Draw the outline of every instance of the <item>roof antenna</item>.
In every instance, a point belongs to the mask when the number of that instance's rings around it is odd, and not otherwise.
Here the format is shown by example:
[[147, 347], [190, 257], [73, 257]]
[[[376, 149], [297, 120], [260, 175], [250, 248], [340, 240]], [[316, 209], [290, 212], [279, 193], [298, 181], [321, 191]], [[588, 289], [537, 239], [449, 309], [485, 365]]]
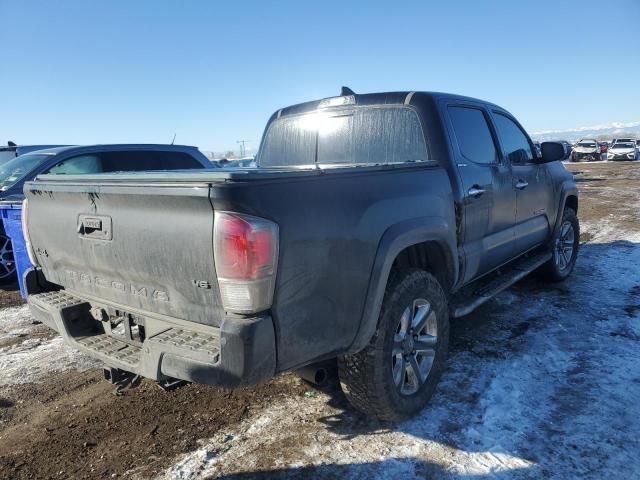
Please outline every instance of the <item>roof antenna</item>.
[[10, 147], [16, 147], [17, 145], [16, 143], [12, 141], [8, 141], [7, 144]]
[[172, 138], [171, 145], [174, 145], [175, 140], [176, 136], [176, 133], [174, 133], [173, 140]]
[[342, 86], [341, 89], [341, 96], [353, 95], [357, 95], [356, 94], [353, 90], [346, 86]]

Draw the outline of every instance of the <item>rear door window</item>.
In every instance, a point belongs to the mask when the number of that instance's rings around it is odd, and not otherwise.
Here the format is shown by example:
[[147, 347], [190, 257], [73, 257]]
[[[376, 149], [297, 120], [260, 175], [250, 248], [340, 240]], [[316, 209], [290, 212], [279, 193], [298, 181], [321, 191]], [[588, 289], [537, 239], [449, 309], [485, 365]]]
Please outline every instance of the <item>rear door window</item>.
[[495, 164], [497, 161], [497, 150], [487, 120], [483, 111], [477, 108], [458, 106], [449, 106], [448, 111], [453, 127], [454, 132], [461, 154], [466, 158], [478, 164]]
[[199, 162], [187, 153], [179, 152], [149, 151], [113, 151], [111, 152], [100, 152], [93, 154], [81, 155], [64, 160], [49, 169], [47, 173], [56, 174], [87, 174], [109, 172], [142, 171], [188, 169], [204, 168]]
[[512, 120], [508, 117], [495, 111], [495, 116], [494, 116], [497, 132], [507, 157], [512, 164], [521, 164], [533, 161], [533, 155], [530, 143], [521, 128]]
[[316, 111], [274, 120], [265, 135], [262, 148], [257, 160], [259, 166], [282, 166], [320, 164], [380, 164], [404, 162], [416, 162], [428, 160], [427, 148], [421, 124], [416, 112], [408, 107], [356, 107], [330, 111]]
[[55, 174], [79, 174], [100, 173], [103, 171], [101, 161], [98, 155], [93, 154], [91, 155], [83, 155], [69, 158], [58, 163], [49, 169], [46, 173]]
[[138, 171], [163, 170], [191, 169], [204, 168], [199, 162], [187, 153], [181, 152], [153, 151], [115, 151], [101, 153], [103, 172]]

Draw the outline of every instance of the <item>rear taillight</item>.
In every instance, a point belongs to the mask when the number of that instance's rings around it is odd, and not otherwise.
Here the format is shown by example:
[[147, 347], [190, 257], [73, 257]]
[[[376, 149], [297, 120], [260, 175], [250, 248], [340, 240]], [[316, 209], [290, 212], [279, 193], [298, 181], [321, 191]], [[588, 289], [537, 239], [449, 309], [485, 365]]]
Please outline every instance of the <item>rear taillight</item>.
[[32, 246], [28, 230], [28, 201], [29, 200], [25, 199], [22, 204], [21, 221], [22, 229], [26, 247], [29, 259], [34, 266], [39, 266], [34, 252]]
[[246, 215], [224, 212], [215, 212], [214, 229], [214, 258], [220, 293], [224, 308], [228, 311], [247, 314], [254, 313], [270, 308], [273, 300], [278, 252], [278, 226], [273, 222], [264, 219]]

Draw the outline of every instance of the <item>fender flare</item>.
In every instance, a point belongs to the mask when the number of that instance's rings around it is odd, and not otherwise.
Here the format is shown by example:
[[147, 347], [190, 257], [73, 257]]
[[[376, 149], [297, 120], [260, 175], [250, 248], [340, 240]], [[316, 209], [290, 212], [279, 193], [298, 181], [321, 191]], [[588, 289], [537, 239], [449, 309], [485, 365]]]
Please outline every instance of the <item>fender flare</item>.
[[372, 269], [362, 316], [358, 330], [354, 339], [346, 353], [355, 353], [366, 347], [375, 331], [392, 265], [398, 254], [407, 247], [428, 241], [436, 241], [448, 257], [446, 263], [451, 284], [441, 286], [446, 290], [457, 283], [458, 265], [458, 260], [456, 252], [457, 246], [455, 232], [455, 225], [451, 225], [447, 220], [441, 217], [420, 217], [401, 222], [393, 225], [385, 231], [379, 243]]
[[570, 183], [565, 183], [561, 188], [559, 207], [558, 213], [556, 217], [551, 239], [555, 238], [555, 236], [562, 223], [562, 218], [568, 197], [575, 196], [577, 200], [579, 198], [577, 186], [572, 182]]

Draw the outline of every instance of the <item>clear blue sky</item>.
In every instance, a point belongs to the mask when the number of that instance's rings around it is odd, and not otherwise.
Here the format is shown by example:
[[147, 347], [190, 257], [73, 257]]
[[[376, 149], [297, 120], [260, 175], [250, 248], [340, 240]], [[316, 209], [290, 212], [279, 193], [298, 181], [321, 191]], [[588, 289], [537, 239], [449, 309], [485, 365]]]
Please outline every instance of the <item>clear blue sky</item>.
[[432, 90], [459, 93], [490, 100], [512, 111], [530, 131], [567, 128], [618, 121], [640, 121], [640, 0], [434, 1], [407, 2], [257, 1], [56, 1], [0, 0], [0, 143], [10, 139], [23, 143], [169, 142], [176, 132], [176, 143], [195, 144], [206, 150], [237, 148], [236, 139], [258, 140], [269, 115], [281, 106], [337, 94], [342, 84], [360, 92], [391, 90]]

